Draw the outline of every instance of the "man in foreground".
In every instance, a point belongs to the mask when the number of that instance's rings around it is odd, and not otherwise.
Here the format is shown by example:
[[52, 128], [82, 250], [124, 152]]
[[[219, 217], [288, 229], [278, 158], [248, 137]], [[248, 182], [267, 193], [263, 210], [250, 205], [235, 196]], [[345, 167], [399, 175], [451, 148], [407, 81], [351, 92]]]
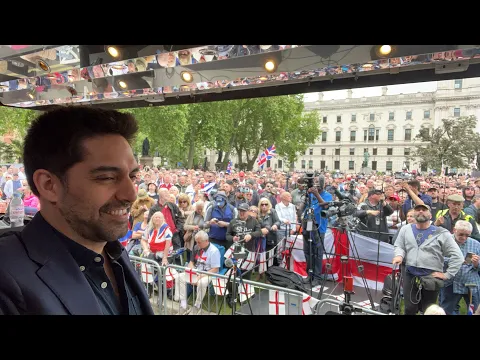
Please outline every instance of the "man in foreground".
[[45, 113], [34, 120], [26, 136], [23, 155], [27, 179], [32, 191], [40, 200], [41, 210], [20, 233], [2, 238], [0, 242], [0, 314], [17, 314], [130, 315], [153, 314], [146, 292], [118, 239], [125, 235], [128, 229], [128, 219], [130, 208], [136, 197], [134, 182], [138, 168], [130, 145], [138, 129], [135, 119], [128, 114], [82, 107], [67, 107]]

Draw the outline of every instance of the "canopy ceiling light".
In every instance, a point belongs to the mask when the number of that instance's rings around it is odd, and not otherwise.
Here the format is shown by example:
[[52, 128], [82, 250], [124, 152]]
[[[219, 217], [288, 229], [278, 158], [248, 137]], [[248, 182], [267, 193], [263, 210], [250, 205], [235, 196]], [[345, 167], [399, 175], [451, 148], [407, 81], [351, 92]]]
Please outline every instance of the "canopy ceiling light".
[[118, 82], [119, 87], [123, 89], [126, 89], [127, 87], [127, 83], [125, 81], [121, 80]]
[[182, 71], [180, 74], [181, 77], [183, 81], [187, 83], [191, 83], [193, 80], [193, 76], [190, 72], [186, 71]]
[[41, 70], [49, 73], [51, 71], [50, 68], [50, 67], [46, 61], [42, 59], [38, 59], [40, 60], [37, 60], [37, 65]]
[[120, 51], [118, 47], [114, 45], [106, 45], [105, 48], [105, 52], [114, 58], [118, 58], [119, 57], [121, 52]]

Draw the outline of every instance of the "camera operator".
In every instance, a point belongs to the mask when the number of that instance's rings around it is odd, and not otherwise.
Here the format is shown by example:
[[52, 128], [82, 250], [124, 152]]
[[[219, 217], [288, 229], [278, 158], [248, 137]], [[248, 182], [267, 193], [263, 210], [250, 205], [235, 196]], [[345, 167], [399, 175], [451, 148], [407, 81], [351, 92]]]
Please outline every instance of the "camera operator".
[[362, 222], [364, 224], [363, 229], [359, 229], [359, 233], [361, 233], [365, 236], [385, 242], [390, 242], [389, 238], [387, 220], [387, 216], [390, 216], [395, 211], [385, 201], [385, 196], [381, 190], [370, 190], [368, 193], [368, 197], [364, 202], [359, 205], [356, 215]]
[[[255, 241], [251, 241], [255, 238], [262, 237], [262, 231], [259, 222], [253, 217], [249, 215], [249, 207], [247, 203], [241, 203], [238, 207], [238, 217], [231, 220], [227, 228], [226, 237], [227, 244], [235, 243], [241, 241], [243, 245], [248, 251], [253, 252], [255, 251]], [[230, 281], [227, 286], [229, 293], [227, 296], [227, 302], [232, 308], [233, 304], [233, 300], [230, 295], [232, 292], [232, 286]], [[242, 271], [242, 276], [247, 279], [250, 279], [252, 271]]]
[[[328, 207], [328, 203], [334, 200], [331, 194], [323, 189], [324, 185], [324, 180], [323, 176], [319, 176], [319, 186], [310, 186], [307, 191], [307, 193], [311, 200], [310, 208], [313, 208], [314, 218], [317, 225], [313, 227], [313, 231], [307, 231], [307, 219], [303, 210], [304, 215], [302, 223], [303, 234], [303, 246], [307, 264], [307, 274], [311, 269], [313, 278], [311, 280], [312, 286], [320, 285], [322, 271], [324, 247], [323, 243], [328, 224], [328, 218], [322, 217], [320, 212]], [[311, 235], [313, 236], [312, 241], [312, 264], [310, 258], [310, 247], [309, 240]], [[313, 182], [307, 185], [313, 185]], [[305, 205], [302, 205], [302, 210]]]

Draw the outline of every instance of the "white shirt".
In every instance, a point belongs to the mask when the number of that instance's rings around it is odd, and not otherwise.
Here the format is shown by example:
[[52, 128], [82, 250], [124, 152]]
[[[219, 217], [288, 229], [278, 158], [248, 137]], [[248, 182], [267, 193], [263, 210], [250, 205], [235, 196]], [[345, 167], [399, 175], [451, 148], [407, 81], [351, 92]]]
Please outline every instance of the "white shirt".
[[297, 217], [296, 210], [295, 206], [291, 203], [289, 203], [287, 207], [282, 203], [284, 202], [279, 202], [275, 207], [278, 216], [280, 221], [281, 221], [281, 225], [280, 228], [282, 229], [286, 229], [285, 220], [289, 220], [291, 224], [295, 224], [297, 221]]
[[[197, 244], [194, 249], [195, 258], [191, 260], [196, 262], [195, 269], [202, 271], [208, 271], [214, 268], [220, 268], [220, 253], [217, 247], [211, 243], [210, 243], [208, 248], [206, 250], [198, 249]], [[198, 252], [195, 251], [198, 250]]]

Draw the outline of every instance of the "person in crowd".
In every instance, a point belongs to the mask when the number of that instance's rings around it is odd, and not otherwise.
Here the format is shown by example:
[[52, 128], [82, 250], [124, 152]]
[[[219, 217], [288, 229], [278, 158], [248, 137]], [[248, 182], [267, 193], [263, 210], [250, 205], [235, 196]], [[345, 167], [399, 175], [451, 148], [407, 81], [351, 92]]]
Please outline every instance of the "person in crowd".
[[131, 238], [129, 240], [126, 247], [127, 253], [131, 253], [140, 256], [142, 248], [141, 245], [141, 240], [148, 225], [148, 215], [149, 215], [148, 211], [144, 211], [142, 217], [143, 215], [143, 222], [138, 222], [133, 226]]
[[[480, 278], [479, 274], [480, 244], [477, 240], [470, 238], [472, 231], [472, 224], [463, 220], [458, 220], [454, 227], [454, 237], [463, 255], [464, 261], [454, 278], [445, 281], [445, 286], [441, 289], [440, 304], [447, 314], [451, 315], [455, 313], [455, 310], [462, 298], [463, 298], [467, 306], [469, 305], [469, 291], [472, 291], [472, 302], [474, 306], [474, 310], [478, 309], [479, 301]], [[445, 262], [445, 268], [448, 270], [450, 260], [446, 257]]]
[[141, 223], [143, 220], [143, 213], [145, 212], [149, 213], [149, 211], [153, 206], [155, 204], [155, 200], [148, 196], [147, 192], [143, 189], [140, 189], [137, 194], [137, 198], [133, 204], [130, 213], [133, 219], [133, 228], [137, 223]]
[[158, 194], [158, 189], [157, 185], [153, 182], [151, 182], [148, 184], [148, 188], [147, 195], [154, 200], [154, 204], [156, 202], [158, 202], [159, 195]]
[[236, 208], [229, 204], [228, 204], [226, 195], [224, 191], [219, 191], [215, 194], [214, 203], [206, 210], [205, 219], [206, 225], [209, 229], [209, 241], [218, 245], [224, 246], [226, 250], [232, 245], [232, 241], [227, 239], [226, 235], [227, 233], [227, 228], [232, 220], [236, 218], [238, 213]]
[[[392, 262], [395, 266], [405, 264], [402, 268], [403, 277], [404, 311], [405, 315], [414, 315], [419, 311], [423, 312], [432, 304], [436, 303], [440, 289], [443, 285], [443, 281], [454, 278], [463, 263], [463, 255], [451, 234], [445, 229], [431, 225], [431, 210], [427, 204], [414, 205], [414, 216], [417, 223], [404, 226], [400, 229], [394, 245], [394, 257]], [[449, 266], [446, 272], [443, 271], [445, 257], [450, 257]]]
[[370, 190], [368, 196], [364, 203], [359, 204], [356, 216], [359, 217], [364, 225], [360, 230], [365, 236], [385, 242], [389, 242], [390, 241], [387, 222], [387, 217], [393, 214], [393, 210], [390, 205], [386, 203], [384, 195], [381, 190]]
[[30, 187], [26, 185], [23, 189], [24, 198], [23, 199], [25, 210], [25, 215], [34, 216], [40, 209], [40, 205], [38, 197], [33, 194]]
[[410, 208], [414, 208], [416, 204], [417, 205], [425, 204], [431, 207], [432, 203], [431, 197], [420, 192], [420, 182], [417, 180], [409, 180], [411, 181], [401, 183], [402, 189], [405, 190], [408, 195], [404, 202], [402, 206], [402, 210], [401, 215], [402, 220], [405, 220], [405, 215]]
[[434, 220], [438, 211], [447, 209], [448, 208], [444, 203], [440, 202], [439, 197], [439, 192], [437, 188], [435, 187], [429, 187], [426, 194], [430, 196], [432, 200], [431, 204], [432, 214]]
[[443, 308], [436, 304], [432, 304], [425, 310], [424, 315], [446, 315], [445, 311]]
[[475, 220], [477, 224], [479, 223], [478, 218], [479, 220], [479, 214], [478, 210], [480, 209], [480, 195], [475, 195], [472, 199], [470, 205], [464, 208], [464, 210], [463, 210], [466, 215], [470, 215]]
[[173, 235], [168, 225], [165, 221], [165, 217], [161, 211], [157, 211], [151, 217], [147, 228], [144, 232], [141, 240], [141, 244], [143, 251], [143, 256], [154, 260], [160, 259], [162, 265], [168, 265], [168, 256], [173, 252], [172, 239]]
[[184, 228], [185, 232], [184, 237], [184, 247], [186, 248], [187, 256], [187, 261], [190, 261], [191, 256], [191, 252], [193, 251], [195, 235], [201, 230], [205, 229], [205, 224], [204, 215], [205, 217], [204, 209], [204, 205], [203, 201], [197, 201], [194, 206], [194, 211], [189, 214], [185, 222]]

